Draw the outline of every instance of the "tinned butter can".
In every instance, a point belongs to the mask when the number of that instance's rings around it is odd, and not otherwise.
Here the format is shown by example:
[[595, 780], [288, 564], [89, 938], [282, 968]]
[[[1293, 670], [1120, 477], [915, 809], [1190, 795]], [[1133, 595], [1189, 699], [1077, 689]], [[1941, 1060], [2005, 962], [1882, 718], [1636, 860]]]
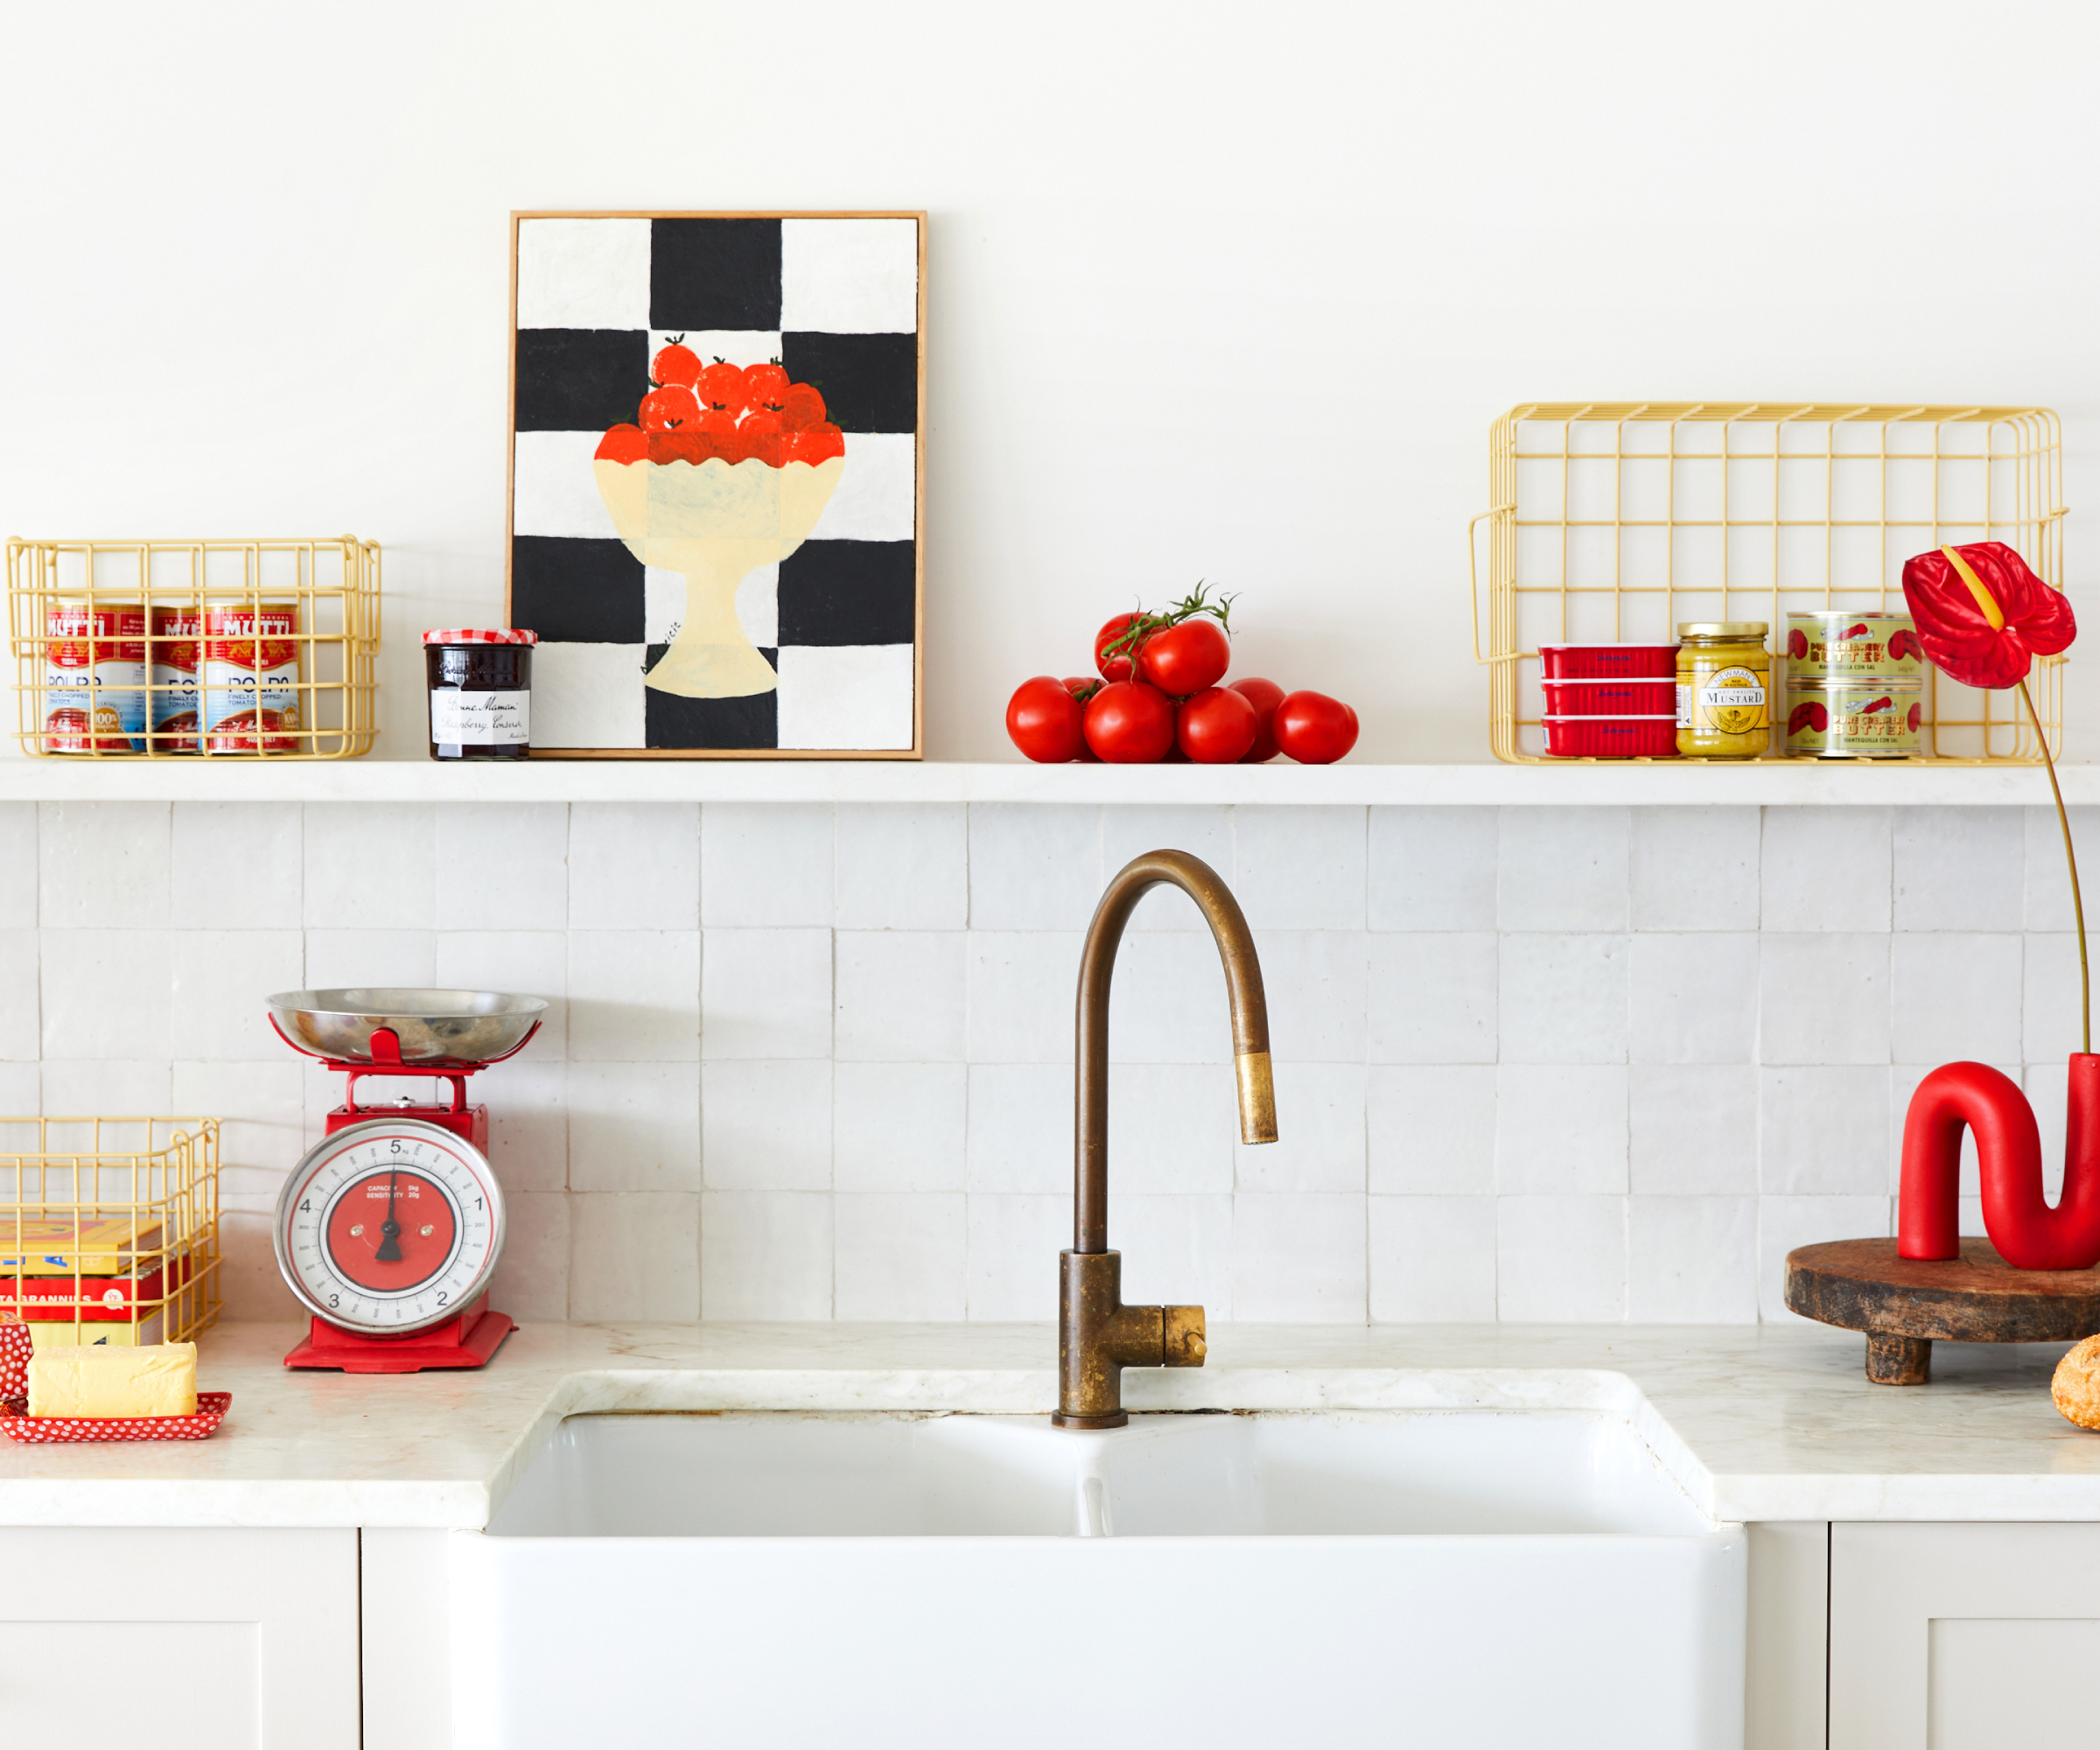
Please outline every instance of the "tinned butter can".
[[1786, 755], [1830, 758], [1907, 758], [1919, 755], [1923, 713], [1922, 684], [1873, 677], [1800, 679], [1790, 676], [1786, 688], [1782, 747]]
[[1788, 613], [1786, 650], [1788, 675], [1806, 679], [1872, 676], [1902, 682], [1919, 680], [1924, 659], [1913, 620], [1908, 615], [1817, 611]]

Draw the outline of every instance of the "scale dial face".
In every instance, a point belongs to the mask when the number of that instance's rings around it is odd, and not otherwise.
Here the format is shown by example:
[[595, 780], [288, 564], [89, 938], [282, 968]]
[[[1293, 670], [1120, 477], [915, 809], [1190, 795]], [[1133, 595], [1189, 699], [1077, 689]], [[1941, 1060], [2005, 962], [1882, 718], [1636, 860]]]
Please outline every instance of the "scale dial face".
[[308, 1152], [290, 1174], [280, 1193], [274, 1235], [279, 1267], [293, 1292], [312, 1312], [345, 1330], [377, 1336], [404, 1334], [443, 1323], [472, 1303], [488, 1286], [501, 1250], [505, 1224], [501, 1194], [486, 1157], [464, 1138], [421, 1120], [380, 1117], [337, 1130]]

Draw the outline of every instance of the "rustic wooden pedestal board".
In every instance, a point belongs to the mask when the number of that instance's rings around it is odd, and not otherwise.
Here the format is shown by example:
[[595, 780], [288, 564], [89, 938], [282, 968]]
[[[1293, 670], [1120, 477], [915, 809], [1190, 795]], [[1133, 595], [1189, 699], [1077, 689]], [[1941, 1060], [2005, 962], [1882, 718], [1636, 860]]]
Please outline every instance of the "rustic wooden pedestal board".
[[1784, 1303], [1797, 1314], [1867, 1334], [1866, 1372], [1869, 1381], [1894, 1386], [1928, 1383], [1933, 1341], [1992, 1342], [2071, 1340], [2100, 1333], [2100, 1269], [2058, 1271], [2024, 1270], [2007, 1264], [1986, 1239], [1962, 1238], [1957, 1259], [1927, 1261], [1901, 1258], [1893, 1237], [1828, 1242], [1797, 1248], [1787, 1256]]

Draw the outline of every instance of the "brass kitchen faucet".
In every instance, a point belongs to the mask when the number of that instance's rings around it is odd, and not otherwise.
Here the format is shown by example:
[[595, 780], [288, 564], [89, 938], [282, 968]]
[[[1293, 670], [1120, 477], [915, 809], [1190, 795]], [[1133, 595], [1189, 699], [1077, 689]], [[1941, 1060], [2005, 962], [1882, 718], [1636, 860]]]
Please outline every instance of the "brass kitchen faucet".
[[1077, 998], [1074, 1233], [1073, 1247], [1060, 1254], [1060, 1386], [1055, 1426], [1107, 1430], [1128, 1424], [1121, 1396], [1121, 1374], [1125, 1367], [1201, 1367], [1208, 1349], [1201, 1306], [1126, 1306], [1121, 1302], [1120, 1254], [1106, 1245], [1109, 998], [1114, 963], [1128, 919], [1146, 890], [1167, 883], [1188, 893], [1206, 916], [1223, 961], [1231, 1011], [1242, 1138], [1248, 1144], [1274, 1142], [1277, 1137], [1264, 990], [1255, 944], [1238, 904], [1217, 872], [1193, 855], [1168, 849], [1133, 858], [1109, 884], [1094, 916], [1083, 947]]

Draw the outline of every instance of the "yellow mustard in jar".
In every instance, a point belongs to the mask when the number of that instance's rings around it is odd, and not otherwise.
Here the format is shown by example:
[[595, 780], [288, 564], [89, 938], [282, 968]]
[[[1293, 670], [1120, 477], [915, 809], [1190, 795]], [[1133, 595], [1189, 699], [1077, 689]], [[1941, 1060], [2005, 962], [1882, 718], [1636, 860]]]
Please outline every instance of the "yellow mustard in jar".
[[1676, 672], [1677, 721], [1676, 746], [1682, 756], [1713, 758], [1754, 758], [1767, 751], [1770, 738], [1770, 657], [1764, 645], [1768, 627], [1763, 622], [1689, 622], [1680, 624]]

